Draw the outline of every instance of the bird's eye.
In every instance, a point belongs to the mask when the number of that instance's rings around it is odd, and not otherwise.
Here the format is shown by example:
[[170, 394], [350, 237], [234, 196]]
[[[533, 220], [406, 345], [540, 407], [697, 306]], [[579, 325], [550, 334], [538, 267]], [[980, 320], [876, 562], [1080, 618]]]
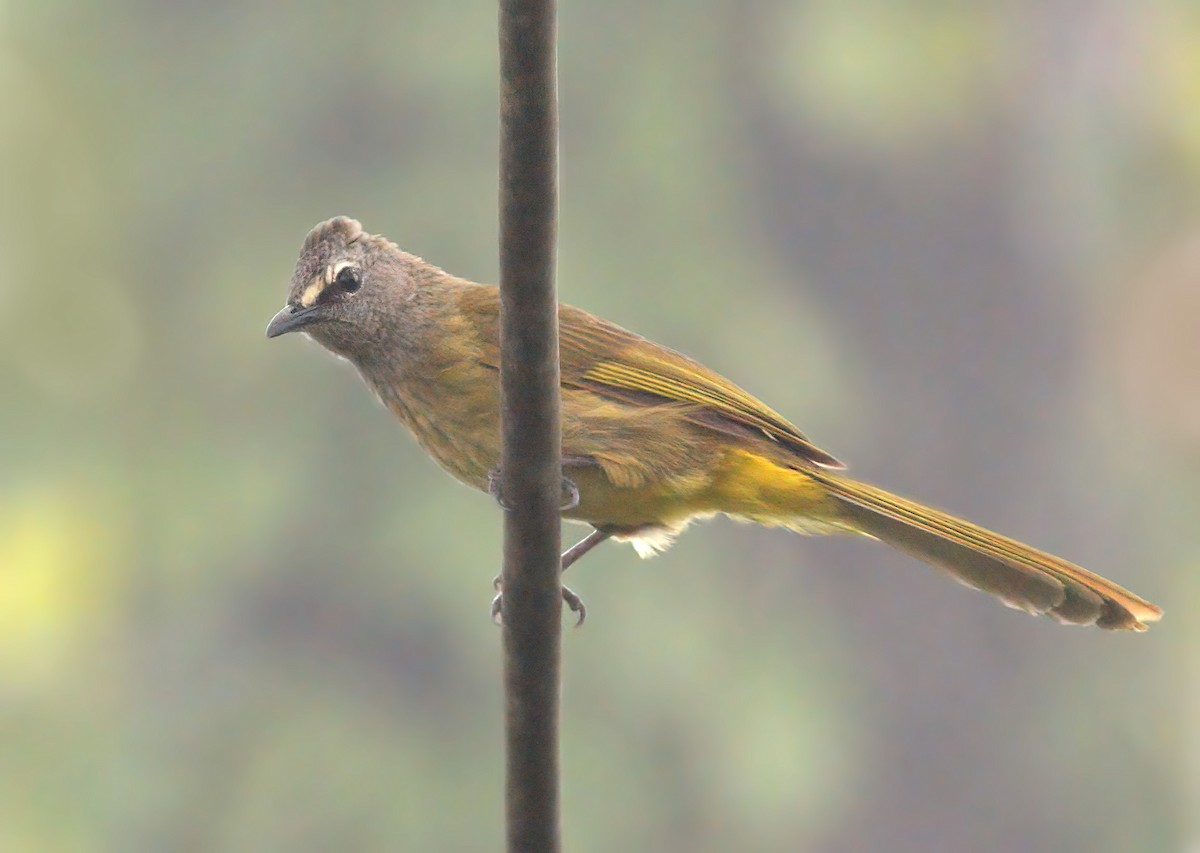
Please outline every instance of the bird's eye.
[[350, 266], [346, 266], [338, 271], [334, 281], [335, 285], [341, 290], [346, 293], [352, 293], [358, 290], [361, 286], [362, 282], [360, 272], [355, 268]]

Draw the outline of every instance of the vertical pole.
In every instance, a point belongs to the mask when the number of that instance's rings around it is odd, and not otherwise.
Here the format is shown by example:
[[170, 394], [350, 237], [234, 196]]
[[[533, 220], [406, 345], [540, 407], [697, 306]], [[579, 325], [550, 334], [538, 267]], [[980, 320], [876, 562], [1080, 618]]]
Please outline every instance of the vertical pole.
[[500, 77], [501, 410], [502, 420], [501, 489], [505, 505], [502, 625], [506, 703], [506, 810], [508, 851], [560, 851], [558, 757], [561, 621], [560, 549], [561, 458], [557, 301], [554, 282], [557, 202], [557, 123], [554, 0], [499, 0]]

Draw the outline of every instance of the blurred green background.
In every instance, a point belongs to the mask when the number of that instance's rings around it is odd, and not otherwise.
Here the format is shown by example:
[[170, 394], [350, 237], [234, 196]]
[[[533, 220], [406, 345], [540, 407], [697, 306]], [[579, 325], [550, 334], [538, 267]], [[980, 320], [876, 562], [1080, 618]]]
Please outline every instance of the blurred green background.
[[[562, 145], [561, 296], [706, 361], [769, 402], [865, 478], [946, 507], [1107, 574], [1166, 608], [1167, 618], [1144, 637], [1062, 628], [1003, 608], [868, 540], [816, 540], [719, 521], [693, 530], [653, 563], [607, 545], [571, 574], [591, 613], [586, 629], [565, 633], [564, 833], [568, 850], [1112, 851], [1193, 849], [1200, 826], [1200, 676], [1195, 619], [1200, 493], [1200, 4], [1167, 0], [1088, 3], [844, 0], [563, 0], [560, 19]], [[496, 279], [496, 9], [491, 2], [302, 3], [0, 0], [0, 851], [497, 850], [503, 838], [499, 631], [487, 620], [501, 521], [494, 503], [444, 476], [395, 425], [348, 368], [299, 338], [263, 339], [308, 228], [340, 212], [461, 276]]]

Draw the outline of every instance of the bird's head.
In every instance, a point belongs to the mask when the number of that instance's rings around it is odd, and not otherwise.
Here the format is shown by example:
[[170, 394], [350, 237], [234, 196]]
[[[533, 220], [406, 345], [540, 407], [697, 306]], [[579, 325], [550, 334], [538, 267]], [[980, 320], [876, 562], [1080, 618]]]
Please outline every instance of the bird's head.
[[305, 239], [290, 285], [286, 304], [269, 323], [265, 334], [270, 338], [302, 330], [330, 350], [361, 364], [392, 344], [396, 325], [413, 290], [413, 269], [415, 260], [384, 238], [366, 233], [358, 221], [345, 217], [337, 217], [316, 225]]

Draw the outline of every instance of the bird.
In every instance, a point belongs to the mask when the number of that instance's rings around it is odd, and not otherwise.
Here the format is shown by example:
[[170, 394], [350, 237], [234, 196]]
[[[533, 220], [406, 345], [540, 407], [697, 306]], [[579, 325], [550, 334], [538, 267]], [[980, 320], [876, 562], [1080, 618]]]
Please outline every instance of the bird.
[[[643, 558], [663, 550], [691, 522], [718, 515], [807, 534], [859, 534], [882, 541], [1015, 608], [1070, 624], [1140, 632], [1162, 617], [1162, 609], [1113, 582], [1065, 560], [936, 509], [849, 477], [842, 462], [819, 448], [785, 418], [729, 380], [691, 358], [575, 307], [559, 304], [562, 463], [566, 496], [562, 518], [592, 525], [590, 534], [562, 555], [563, 570], [606, 539], [629, 542]], [[499, 289], [457, 277], [401, 249], [386, 237], [367, 233], [358, 221], [341, 215], [316, 225], [305, 238], [289, 287], [286, 304], [267, 325], [267, 338], [299, 331], [355, 366], [364, 381], [438, 465], [463, 483], [494, 495], [500, 456], [499, 346]], [[564, 599], [583, 621], [583, 602], [564, 586]]]

